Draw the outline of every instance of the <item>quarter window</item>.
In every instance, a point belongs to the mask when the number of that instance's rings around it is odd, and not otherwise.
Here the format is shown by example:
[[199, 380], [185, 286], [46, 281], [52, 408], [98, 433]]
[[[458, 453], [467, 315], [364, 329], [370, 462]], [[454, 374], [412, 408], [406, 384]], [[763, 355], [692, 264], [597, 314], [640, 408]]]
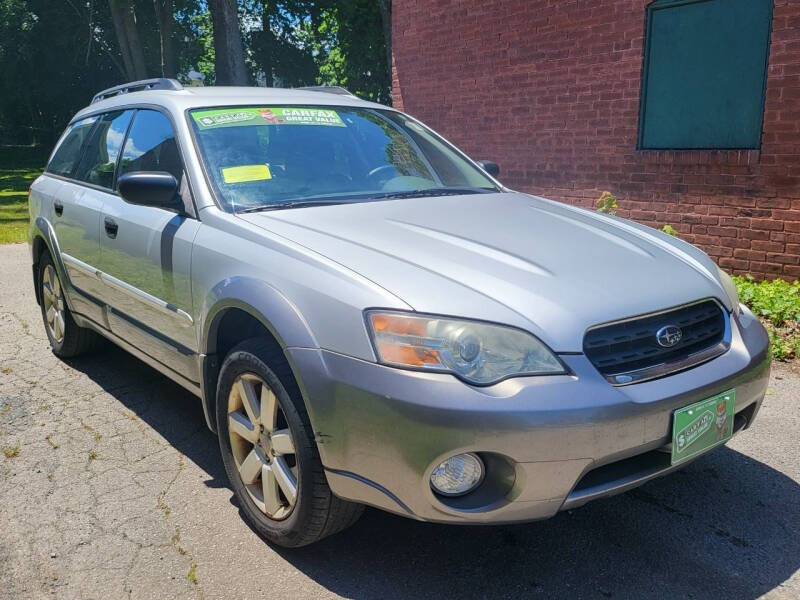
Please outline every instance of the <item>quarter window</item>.
[[81, 150], [92, 129], [98, 117], [91, 117], [74, 123], [67, 129], [51, 159], [46, 170], [50, 173], [67, 177], [70, 177], [80, 156]]
[[139, 171], [165, 171], [171, 173], [179, 183], [182, 177], [183, 168], [172, 125], [169, 119], [161, 113], [153, 110], [139, 110], [136, 114], [125, 144], [119, 170], [120, 175], [127, 173]]
[[772, 19], [772, 0], [656, 0], [648, 6], [646, 44], [639, 130], [639, 146], [643, 149], [742, 149], [759, 147], [763, 117], [767, 59]]
[[134, 111], [129, 110], [105, 114], [98, 120], [89, 138], [77, 169], [74, 174], [75, 179], [88, 183], [110, 189], [112, 188], [115, 168], [125, 135]]

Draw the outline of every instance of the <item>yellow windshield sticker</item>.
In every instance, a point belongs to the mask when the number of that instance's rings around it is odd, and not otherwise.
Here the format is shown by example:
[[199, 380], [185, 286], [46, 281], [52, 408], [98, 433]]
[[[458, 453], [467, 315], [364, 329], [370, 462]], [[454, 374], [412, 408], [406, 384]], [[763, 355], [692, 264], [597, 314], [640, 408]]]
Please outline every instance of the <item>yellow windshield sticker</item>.
[[230, 184], [257, 181], [272, 179], [268, 164], [261, 164], [259, 165], [246, 165], [223, 168], [222, 173], [225, 183]]

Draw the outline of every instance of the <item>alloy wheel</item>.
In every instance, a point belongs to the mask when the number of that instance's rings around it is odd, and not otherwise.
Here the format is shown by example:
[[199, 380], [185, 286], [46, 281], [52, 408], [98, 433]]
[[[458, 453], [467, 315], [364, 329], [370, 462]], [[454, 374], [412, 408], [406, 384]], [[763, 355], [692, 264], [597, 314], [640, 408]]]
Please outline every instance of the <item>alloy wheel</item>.
[[231, 449], [239, 475], [250, 497], [259, 509], [268, 517], [275, 520], [283, 520], [290, 515], [297, 501], [297, 469], [294, 442], [283, 411], [273, 390], [264, 380], [254, 374], [246, 373], [236, 377], [228, 398], [228, 426]]
[[43, 272], [42, 285], [44, 308], [47, 326], [52, 339], [59, 343], [63, 342], [65, 331], [65, 302], [62, 288], [54, 268], [51, 264], [47, 264]]

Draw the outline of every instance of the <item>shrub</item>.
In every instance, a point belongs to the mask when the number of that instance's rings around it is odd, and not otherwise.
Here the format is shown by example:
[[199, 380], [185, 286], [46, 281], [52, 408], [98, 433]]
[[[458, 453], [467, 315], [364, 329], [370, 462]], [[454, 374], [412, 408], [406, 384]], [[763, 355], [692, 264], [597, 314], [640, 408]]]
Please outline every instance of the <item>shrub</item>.
[[796, 281], [792, 283], [779, 279], [758, 282], [750, 275], [732, 277], [736, 284], [741, 302], [747, 306], [763, 321], [771, 339], [773, 357], [780, 360], [800, 357], [800, 283]]
[[611, 215], [616, 215], [616, 209], [618, 208], [617, 199], [610, 191], [604, 191], [596, 202], [597, 212], [603, 213]]
[[790, 283], [780, 279], [758, 282], [750, 275], [733, 277], [738, 289], [740, 300], [744, 303], [757, 315], [765, 318], [777, 325], [782, 325], [788, 321], [797, 322], [800, 318], [800, 282]]
[[667, 224], [665, 224], [661, 229], [660, 231], [669, 235], [677, 237], [678, 236], [678, 232], [671, 225]]

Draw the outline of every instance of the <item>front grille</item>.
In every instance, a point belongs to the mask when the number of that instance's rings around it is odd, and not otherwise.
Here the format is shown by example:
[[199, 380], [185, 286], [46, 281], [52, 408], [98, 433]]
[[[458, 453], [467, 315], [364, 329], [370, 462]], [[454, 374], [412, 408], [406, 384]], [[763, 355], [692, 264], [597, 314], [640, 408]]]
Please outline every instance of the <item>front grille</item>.
[[[647, 374], [648, 369], [673, 364], [686, 368], [715, 356], [725, 350], [721, 345], [725, 338], [726, 314], [715, 300], [706, 300], [701, 302], [660, 313], [597, 327], [589, 330], [584, 337], [584, 352], [597, 369], [613, 383], [630, 383], [645, 376], [652, 378], [653, 373]], [[656, 334], [660, 329], [669, 326], [678, 326], [682, 332], [682, 338], [673, 347], [663, 347], [657, 342]], [[709, 351], [718, 347], [720, 351], [715, 354]], [[659, 374], [665, 374], [669, 370], [659, 369]], [[639, 373], [639, 377], [627, 377], [633, 373]], [[693, 355], [698, 357], [697, 362], [692, 362]]]

